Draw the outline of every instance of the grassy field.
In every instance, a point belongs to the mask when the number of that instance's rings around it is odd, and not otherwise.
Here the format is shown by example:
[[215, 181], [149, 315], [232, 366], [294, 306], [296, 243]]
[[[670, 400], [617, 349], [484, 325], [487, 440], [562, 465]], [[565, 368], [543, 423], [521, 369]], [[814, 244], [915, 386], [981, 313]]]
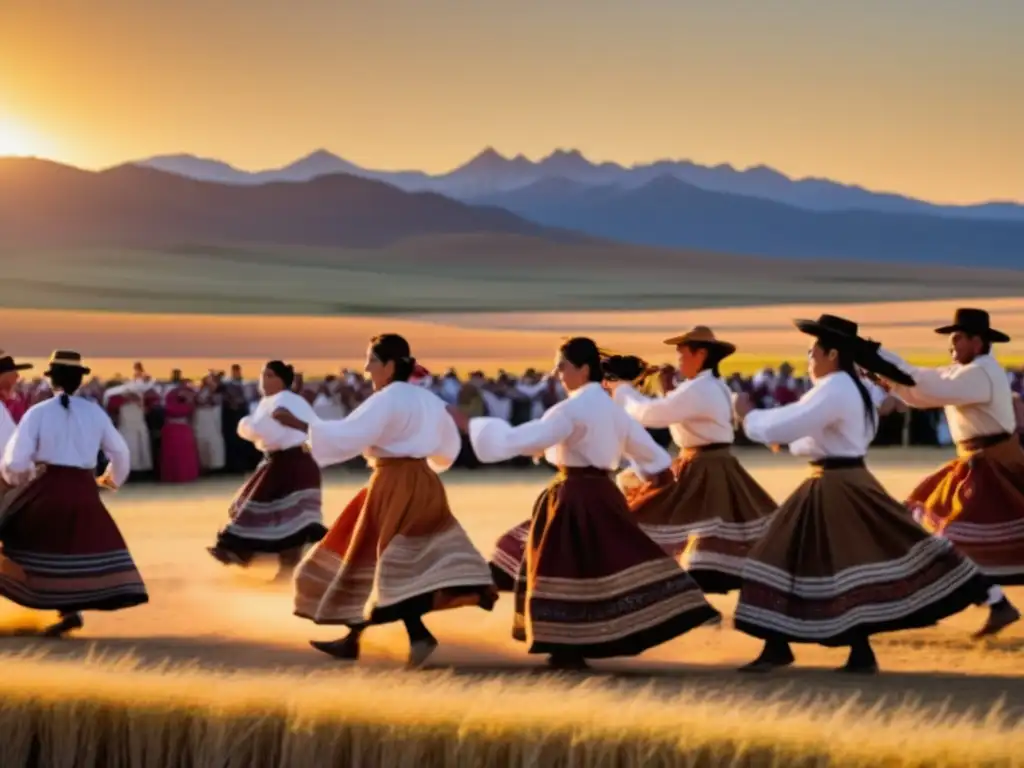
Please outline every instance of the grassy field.
[[[306, 641], [336, 634], [292, 617], [289, 589], [270, 585], [271, 563], [245, 573], [220, 567], [203, 551], [223, 521], [234, 482], [212, 481], [188, 488], [130, 485], [108, 502], [150, 586], [151, 604], [115, 614], [90, 614], [81, 636], [62, 642], [10, 637], [0, 641], [5, 673], [0, 679], [0, 733], [9, 765], [136, 766], [506, 765], [561, 766], [861, 765], [866, 766], [1024, 765], [1024, 629], [1017, 625], [990, 643], [973, 644], [967, 635], [985, 619], [982, 609], [972, 609], [934, 628], [882, 636], [875, 642], [883, 675], [855, 680], [828, 671], [845, 660], [842, 650], [797, 647], [798, 668], [766, 677], [738, 675], [733, 669], [756, 655], [759, 644], [731, 629], [732, 597], [712, 598], [727, 616], [723, 628], [701, 628], [636, 658], [597, 662], [592, 675], [550, 675], [510, 637], [511, 605], [506, 596], [491, 614], [467, 608], [427, 617], [442, 645], [425, 671], [401, 671], [406, 645], [402, 628], [386, 626], [367, 632], [366, 658], [354, 668], [309, 650]], [[486, 553], [499, 533], [523, 518], [547, 473], [534, 469], [452, 473], [445, 478], [453, 506], [475, 543]], [[877, 451], [870, 462], [889, 490], [898, 496], [949, 454], [936, 449]], [[750, 449], [740, 459], [777, 499], [789, 492], [806, 472], [800, 461]], [[365, 477], [361, 472], [331, 473], [326, 492], [327, 517], [332, 518]], [[10, 628], [36, 624], [40, 616], [8, 607], [1, 618]], [[1010, 595], [1024, 603], [1024, 589]]]
[[805, 302], [832, 303], [983, 296], [1018, 296], [1024, 294], [1024, 270], [1005, 271], [758, 258], [611, 244], [570, 245], [515, 236], [463, 235], [411, 239], [388, 248], [365, 250], [256, 245], [250, 246], [185, 245], [161, 248], [0, 249], [5, 278], [0, 288], [0, 307], [206, 314], [323, 315], [364, 315], [475, 311], [662, 309], [751, 306]]

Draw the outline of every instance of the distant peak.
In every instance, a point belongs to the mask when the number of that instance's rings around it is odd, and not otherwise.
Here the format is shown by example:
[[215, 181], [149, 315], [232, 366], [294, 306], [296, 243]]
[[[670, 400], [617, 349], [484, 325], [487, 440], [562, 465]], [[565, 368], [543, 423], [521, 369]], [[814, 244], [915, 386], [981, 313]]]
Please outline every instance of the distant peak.
[[335, 154], [323, 148], [319, 148], [300, 159], [301, 160], [340, 160], [341, 158]]

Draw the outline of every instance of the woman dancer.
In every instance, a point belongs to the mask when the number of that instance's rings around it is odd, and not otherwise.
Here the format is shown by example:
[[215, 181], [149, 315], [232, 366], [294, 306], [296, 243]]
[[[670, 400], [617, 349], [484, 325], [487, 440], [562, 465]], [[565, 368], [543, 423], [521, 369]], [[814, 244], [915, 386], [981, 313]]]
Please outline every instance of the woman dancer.
[[486, 563], [450, 510], [444, 488], [437, 474], [452, 466], [461, 448], [460, 436], [442, 401], [431, 392], [407, 382], [416, 365], [407, 341], [399, 335], [387, 334], [371, 339], [365, 369], [373, 383], [374, 393], [343, 420], [305, 422], [281, 406], [273, 414], [285, 426], [308, 432], [312, 454], [321, 466], [346, 462], [362, 452], [375, 467], [366, 487], [350, 502], [324, 538], [305, 556], [296, 573], [295, 614], [319, 624], [348, 625], [348, 636], [331, 642], [312, 642], [313, 647], [341, 659], [358, 659], [362, 633], [368, 625], [403, 620], [410, 639], [409, 666], [420, 666], [439, 644], [421, 620], [426, 612], [472, 605], [491, 611], [497, 597]]
[[[89, 369], [83, 365], [79, 354], [71, 351], [56, 351], [45, 374], [58, 396], [29, 408], [4, 452], [0, 470], [14, 490], [6, 497], [2, 531], [3, 553], [0, 557], [0, 595], [31, 609], [59, 611], [60, 619], [43, 633], [56, 638], [83, 626], [82, 610], [112, 611], [145, 603], [149, 600], [143, 580], [118, 529], [99, 496], [99, 484], [115, 490], [125, 482], [131, 469], [128, 447], [101, 406], [75, 395]], [[95, 472], [100, 449], [110, 461], [104, 475], [97, 480]]]
[[767, 530], [778, 504], [743, 468], [730, 451], [734, 438], [732, 393], [720, 379], [719, 364], [736, 350], [734, 345], [717, 339], [709, 328], [700, 326], [664, 342], [678, 349], [679, 369], [685, 381], [664, 398], [650, 399], [638, 393], [628, 382], [631, 376], [617, 377], [605, 382], [616, 401], [646, 428], [668, 428], [681, 451], [673, 466], [676, 481], [665, 487], [642, 486], [627, 493], [630, 507], [642, 530], [682, 564], [705, 593], [726, 593], [740, 587], [742, 564], [750, 549]]
[[264, 396], [252, 415], [242, 418], [238, 424], [238, 436], [256, 445], [265, 456], [257, 470], [240, 489], [229, 508], [230, 523], [218, 534], [216, 545], [207, 549], [221, 563], [248, 566], [256, 553], [273, 553], [279, 556], [280, 566], [277, 581], [289, 580], [301, 557], [304, 546], [321, 540], [327, 531], [323, 524], [320, 468], [305, 448], [306, 432], [284, 426], [274, 419], [273, 414], [277, 408], [287, 408], [300, 422], [311, 423], [317, 420], [305, 399], [291, 390], [294, 376], [294, 368], [278, 359], [267, 363], [262, 373], [260, 387]]
[[824, 314], [817, 321], [795, 320], [797, 329], [816, 338], [809, 351], [809, 372], [814, 385], [798, 402], [773, 409], [752, 411], [748, 400], [737, 401], [737, 410], [749, 439], [768, 444], [789, 444], [791, 453], [811, 458], [811, 476], [781, 505], [763, 539], [752, 548], [743, 570], [743, 583], [735, 616], [736, 629], [766, 641], [762, 653], [744, 670], [765, 671], [794, 663], [790, 642], [851, 647], [843, 672], [876, 673], [879, 667], [868, 638], [875, 633], [927, 626], [986, 600], [987, 582], [975, 565], [941, 538], [931, 536], [916, 524], [900, 502], [890, 497], [865, 467], [863, 458], [876, 431], [876, 408], [854, 365], [913, 384], [909, 377], [877, 358], [877, 347], [858, 337], [856, 322]]
[[621, 409], [601, 387], [602, 365], [599, 349], [591, 339], [574, 338], [561, 345], [557, 373], [570, 396], [547, 411], [541, 419], [514, 428], [500, 418], [468, 418], [455, 409], [451, 412], [468, 435], [481, 462], [494, 463], [519, 455], [535, 455], [543, 451], [549, 462], [560, 467], [558, 476], [536, 501], [526, 549], [515, 584], [515, 619], [512, 636], [528, 643], [528, 652], [550, 654], [549, 664], [558, 668], [585, 668], [585, 659], [634, 655], [720, 617], [717, 611], [706, 602], [696, 582], [639, 529], [611, 475], [625, 455], [633, 461], [641, 475], [670, 481], [670, 457], [647, 432]]

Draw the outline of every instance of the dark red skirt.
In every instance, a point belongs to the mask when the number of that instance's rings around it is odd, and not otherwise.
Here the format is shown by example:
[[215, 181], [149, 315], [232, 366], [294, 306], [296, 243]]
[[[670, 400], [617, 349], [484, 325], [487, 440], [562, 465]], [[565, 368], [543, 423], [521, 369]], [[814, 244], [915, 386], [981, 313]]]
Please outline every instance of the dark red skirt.
[[8, 510], [0, 537], [3, 542], [3, 553], [0, 559], [0, 594], [14, 602], [33, 609], [67, 612], [90, 610], [112, 611], [148, 602], [147, 590], [119, 529], [102, 502], [94, 473], [86, 469], [50, 466], [25, 488], [18, 490]]
[[217, 547], [234, 553], [246, 562], [257, 553], [277, 553], [321, 540], [327, 532], [322, 516], [321, 472], [315, 461], [302, 446], [269, 454], [239, 491], [229, 507], [230, 522], [217, 536]]
[[592, 468], [565, 468], [537, 502], [524, 557], [515, 584], [515, 613], [513, 637], [529, 644], [529, 653], [566, 653], [587, 658], [635, 655], [719, 617], [718, 611], [707, 603], [699, 587], [685, 571], [640, 529], [630, 513], [624, 497], [607, 472]]
[[978, 439], [975, 445], [969, 441], [958, 447], [959, 456], [922, 481], [907, 498], [907, 505], [924, 528], [947, 539], [961, 552], [975, 562], [984, 574], [996, 583], [1004, 585], [1024, 585], [1024, 451], [1010, 435]]

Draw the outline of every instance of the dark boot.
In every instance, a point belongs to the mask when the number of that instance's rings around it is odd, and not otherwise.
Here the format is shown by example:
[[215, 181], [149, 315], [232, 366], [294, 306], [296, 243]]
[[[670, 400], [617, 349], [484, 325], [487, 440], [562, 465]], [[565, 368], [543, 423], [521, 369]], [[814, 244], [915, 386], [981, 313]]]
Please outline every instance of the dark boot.
[[413, 669], [421, 667], [438, 647], [438, 642], [426, 627], [421, 617], [414, 617], [403, 620], [411, 643], [407, 664], [408, 668]]
[[767, 640], [760, 655], [752, 662], [740, 667], [739, 672], [762, 673], [792, 665], [795, 659], [788, 643], [780, 640]]
[[973, 640], [995, 635], [1008, 626], [1020, 620], [1021, 614], [1007, 598], [1003, 598], [997, 602], [991, 605], [987, 622], [983, 627], [972, 635]]
[[555, 652], [549, 656], [547, 664], [552, 670], [567, 671], [581, 671], [589, 669], [588, 665], [585, 658], [575, 653], [569, 651]]
[[322, 652], [341, 660], [352, 661], [358, 660], [360, 652], [360, 639], [363, 630], [352, 628], [347, 636], [333, 641], [309, 641], [312, 647]]
[[849, 674], [877, 674], [879, 670], [878, 663], [869, 641], [866, 637], [851, 643], [849, 656], [845, 665], [836, 671]]
[[59, 621], [43, 630], [41, 634], [45, 637], [56, 638], [62, 637], [68, 633], [82, 628], [84, 625], [84, 621], [80, 612], [71, 612], [69, 613], [62, 613]]

